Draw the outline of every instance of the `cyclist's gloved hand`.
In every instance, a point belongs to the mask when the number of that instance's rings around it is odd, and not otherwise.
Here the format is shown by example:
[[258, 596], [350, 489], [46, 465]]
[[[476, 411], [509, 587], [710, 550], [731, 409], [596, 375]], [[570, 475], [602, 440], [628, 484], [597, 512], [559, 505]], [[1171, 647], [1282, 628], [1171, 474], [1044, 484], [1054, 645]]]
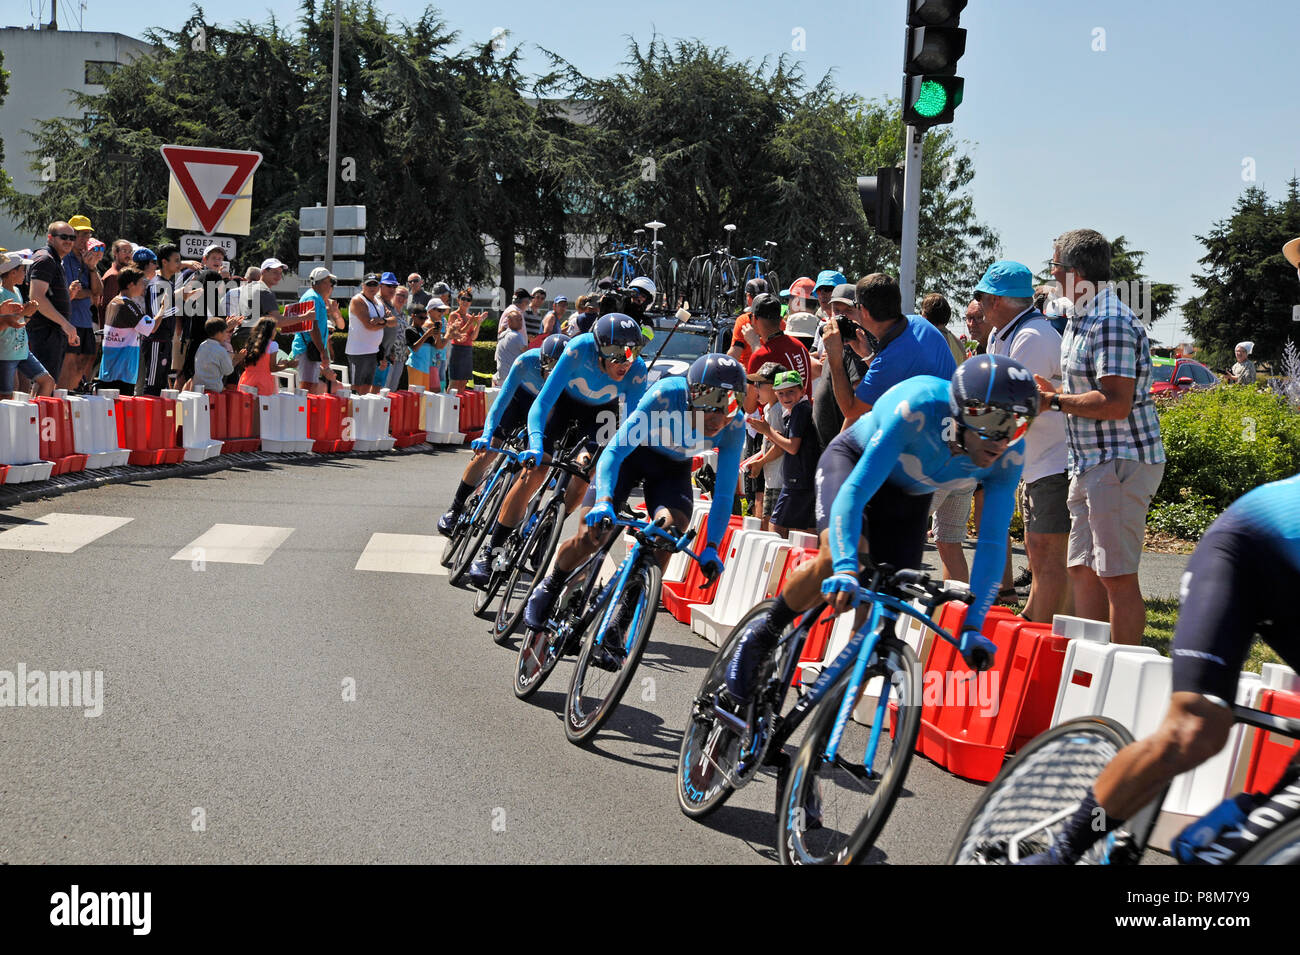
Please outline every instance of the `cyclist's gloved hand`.
[[823, 582], [821, 590], [823, 595], [827, 597], [827, 601], [838, 612], [842, 611], [859, 603], [858, 592], [860, 586], [857, 575], [849, 572], [841, 572], [834, 574]]
[[490, 446], [490, 439], [482, 436], [473, 440], [470, 446], [473, 451], [482, 451]]
[[967, 664], [974, 670], [979, 671], [987, 670], [992, 666], [997, 647], [993, 642], [976, 630], [969, 629], [962, 632], [958, 648]]
[[542, 463], [543, 453], [541, 450], [535, 450], [530, 448], [521, 453], [519, 457], [519, 461], [524, 468], [530, 469], [539, 465]]
[[614, 509], [610, 501], [596, 503], [585, 517], [585, 524], [590, 527], [596, 527], [602, 524], [612, 525], [615, 521], [616, 517]]
[[715, 547], [709, 544], [698, 556], [700, 568], [707, 582], [712, 583], [723, 571], [724, 565]]

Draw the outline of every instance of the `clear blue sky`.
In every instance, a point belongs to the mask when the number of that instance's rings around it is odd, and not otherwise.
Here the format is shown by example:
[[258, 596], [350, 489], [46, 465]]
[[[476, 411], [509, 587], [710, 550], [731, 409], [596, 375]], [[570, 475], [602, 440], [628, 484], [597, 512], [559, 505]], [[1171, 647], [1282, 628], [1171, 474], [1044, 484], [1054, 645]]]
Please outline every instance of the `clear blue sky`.
[[[1189, 279], [1203, 250], [1194, 237], [1228, 214], [1243, 187], [1243, 159], [1253, 158], [1257, 183], [1277, 199], [1300, 164], [1300, 110], [1295, 97], [1300, 5], [1292, 0], [1238, 0], [1230, 5], [1208, 0], [1090, 0], [1087, 4], [1044, 0], [972, 0], [961, 19], [969, 34], [960, 72], [966, 77], [966, 97], [953, 127], [977, 159], [973, 193], [977, 215], [1000, 231], [1005, 255], [1037, 269], [1051, 252], [1050, 239], [1069, 228], [1090, 226], [1148, 252], [1147, 274], [1180, 285], [1180, 300], [1194, 291]], [[788, 52], [803, 64], [810, 79], [832, 69], [839, 88], [869, 97], [899, 95], [905, 7], [903, 0], [815, 0], [805, 3], [658, 0], [641, 5], [569, 0], [561, 4], [505, 0], [492, 4], [442, 5], [443, 17], [466, 43], [487, 38], [500, 26], [527, 50], [526, 68], [540, 70], [545, 64], [536, 47], [558, 51], [590, 76], [615, 72], [631, 35], [643, 43], [656, 31], [669, 38], [694, 37], [756, 60]], [[274, 14], [284, 23], [296, 20], [298, 4], [287, 0], [226, 0], [203, 7], [222, 24]], [[121, 4], [89, 0], [82, 25], [89, 30], [141, 30], [163, 7], [137, 7], [123, 20]], [[425, 6], [417, 0], [384, 0], [379, 6], [395, 19], [414, 19]], [[1181, 317], [1160, 322], [1155, 336], [1167, 341], [1179, 336]], [[75, 26], [73, 2], [65, 0], [60, 18], [64, 27]], [[792, 51], [794, 29], [806, 31], [806, 51]], [[1093, 51], [1096, 28], [1104, 30], [1105, 51]]]

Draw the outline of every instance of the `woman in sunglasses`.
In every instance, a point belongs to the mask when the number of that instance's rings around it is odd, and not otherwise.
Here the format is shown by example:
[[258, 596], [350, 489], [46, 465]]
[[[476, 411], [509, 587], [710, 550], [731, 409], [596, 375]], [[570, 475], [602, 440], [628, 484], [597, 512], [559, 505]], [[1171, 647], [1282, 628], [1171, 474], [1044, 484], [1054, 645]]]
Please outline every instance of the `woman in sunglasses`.
[[996, 597], [1006, 556], [1007, 536], [1024, 457], [1023, 437], [1037, 412], [1039, 396], [1030, 371], [1013, 359], [984, 355], [966, 360], [949, 382], [930, 376], [917, 376], [888, 389], [865, 415], [829, 443], [820, 460], [815, 482], [820, 548], [818, 556], [792, 572], [771, 610], [748, 627], [727, 670], [728, 690], [737, 703], [748, 702], [759, 665], [794, 618], [824, 599], [840, 614], [854, 604], [859, 585], [860, 554], [899, 569], [921, 567], [931, 493], [983, 483], [986, 499], [981, 519], [971, 589], [975, 596], [964, 623], [959, 647], [969, 666], [982, 670], [991, 665], [995, 647], [979, 631]]

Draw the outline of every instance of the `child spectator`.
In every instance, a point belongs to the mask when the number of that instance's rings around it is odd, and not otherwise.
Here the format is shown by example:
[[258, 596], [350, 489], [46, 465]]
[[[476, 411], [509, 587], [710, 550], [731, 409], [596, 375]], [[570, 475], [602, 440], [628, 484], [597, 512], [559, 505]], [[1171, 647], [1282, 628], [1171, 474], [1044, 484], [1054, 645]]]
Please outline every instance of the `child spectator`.
[[280, 361], [275, 357], [280, 350], [275, 338], [277, 326], [275, 318], [262, 318], [255, 325], [246, 349], [245, 367], [237, 384], [254, 387], [259, 395], [273, 395], [278, 390], [272, 371], [287, 367], [295, 362], [291, 359]]
[[[757, 477], [760, 472], [763, 476], [764, 490], [758, 515], [762, 520], [761, 529], [765, 531], [770, 529], [771, 517], [783, 486], [783, 451], [774, 444], [769, 437], [764, 437], [759, 452], [748, 459], [745, 464], [751, 477]], [[784, 414], [782, 406], [776, 398], [773, 388], [776, 376], [789, 369], [775, 362], [767, 362], [748, 377], [749, 382], [755, 386], [763, 416], [769, 425], [778, 429], [782, 426]]]
[[815, 471], [821, 448], [812, 420], [812, 407], [806, 396], [803, 379], [798, 371], [787, 371], [776, 375], [773, 391], [784, 412], [780, 431], [762, 418], [751, 418], [748, 423], [784, 452], [782, 476], [783, 486], [771, 517], [772, 529], [784, 536], [792, 529], [815, 533]]
[[204, 329], [205, 338], [196, 352], [193, 390], [201, 393], [207, 391], [222, 392], [224, 384], [224, 378], [234, 372], [235, 356], [242, 360], [243, 350], [233, 357], [229, 347], [231, 329], [224, 318], [212, 317], [205, 322]]
[[26, 322], [37, 311], [37, 303], [33, 301], [25, 302], [18, 286], [25, 281], [26, 265], [22, 257], [15, 253], [0, 253], [0, 361], [0, 399], [13, 398], [16, 374], [21, 373], [30, 383], [35, 396], [48, 396], [53, 393], [55, 382], [38, 360], [30, 352], [27, 339]]
[[139, 339], [152, 333], [156, 327], [153, 316], [149, 315], [142, 303], [147, 281], [145, 273], [137, 268], [130, 266], [119, 271], [119, 293], [106, 307], [102, 361], [96, 389], [108, 388], [115, 389], [125, 396], [134, 396], [139, 370], [140, 354]]

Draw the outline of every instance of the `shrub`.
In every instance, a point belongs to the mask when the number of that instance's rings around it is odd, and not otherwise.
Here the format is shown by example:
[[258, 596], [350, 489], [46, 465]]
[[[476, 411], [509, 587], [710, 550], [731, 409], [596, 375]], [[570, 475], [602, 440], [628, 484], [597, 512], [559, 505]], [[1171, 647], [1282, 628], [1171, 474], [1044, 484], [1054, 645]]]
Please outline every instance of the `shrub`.
[[1185, 540], [1194, 541], [1199, 539], [1219, 513], [1212, 503], [1203, 497], [1183, 487], [1180, 502], [1154, 502], [1148, 514], [1147, 524], [1150, 529]]
[[1183, 510], [1171, 511], [1188, 517], [1203, 505], [1219, 513], [1243, 494], [1262, 484], [1284, 478], [1300, 471], [1300, 418], [1280, 396], [1252, 388], [1227, 385], [1205, 391], [1194, 391], [1159, 409], [1160, 423], [1167, 460], [1165, 474], [1152, 504], [1178, 505]]

